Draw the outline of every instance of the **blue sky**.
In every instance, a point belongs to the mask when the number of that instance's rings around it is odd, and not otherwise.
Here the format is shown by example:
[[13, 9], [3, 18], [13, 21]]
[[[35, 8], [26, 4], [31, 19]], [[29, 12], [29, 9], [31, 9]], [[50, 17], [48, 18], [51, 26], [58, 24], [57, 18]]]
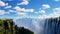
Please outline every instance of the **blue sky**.
[[42, 18], [55, 17], [60, 16], [60, 0], [0, 0], [0, 18], [14, 18], [12, 19], [21, 18], [23, 17], [24, 19], [25, 17], [32, 18], [39, 18], [44, 17]]

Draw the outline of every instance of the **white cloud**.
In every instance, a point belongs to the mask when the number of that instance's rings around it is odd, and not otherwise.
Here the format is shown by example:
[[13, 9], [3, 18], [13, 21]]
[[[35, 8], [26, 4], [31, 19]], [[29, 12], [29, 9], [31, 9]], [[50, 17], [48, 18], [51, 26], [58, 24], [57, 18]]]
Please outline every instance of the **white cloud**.
[[4, 2], [0, 0], [0, 6], [5, 6], [5, 3]]
[[49, 18], [55, 18], [60, 16], [60, 14], [57, 14], [51, 13], [46, 17]]
[[11, 8], [13, 6], [8, 6], [8, 3], [6, 3], [0, 0], [0, 6], [5, 6], [5, 8]]
[[5, 10], [0, 10], [0, 15], [4, 15], [5, 14]]
[[60, 15], [60, 7], [56, 8], [53, 9], [53, 13], [50, 14], [51, 17], [56, 18], [54, 17], [59, 17]]
[[[28, 11], [24, 8], [22, 8], [18, 6], [17, 6], [15, 7], [14, 8], [14, 9], [17, 15], [26, 16], [27, 14], [28, 13], [24, 11]], [[10, 11], [11, 11], [11, 10], [10, 9]]]
[[11, 8], [13, 6], [7, 6], [4, 8]]
[[33, 9], [24, 9], [24, 12], [33, 12], [35, 10]]
[[11, 12], [15, 12], [17, 11], [11, 10], [8, 11]]
[[29, 4], [28, 0], [23, 0], [23, 2], [16, 4], [19, 5], [28, 5]]
[[[40, 19], [51, 18], [55, 18], [60, 16], [60, 7], [56, 8], [54, 8], [52, 13], [50, 13], [47, 15], [43, 14], [45, 15], [41, 15], [37, 17]], [[44, 11], [41, 13], [46, 13]]]
[[0, 0], [0, 6], [5, 6], [5, 8], [11, 8], [13, 6], [8, 6], [8, 3], [6, 3]]
[[17, 6], [13, 9], [15, 9], [15, 11], [19, 12], [17, 11], [22, 12], [33, 12], [35, 10], [33, 9], [28, 9], [22, 8], [18, 6]]
[[58, 8], [53, 9], [54, 13], [60, 13], [60, 7]]
[[45, 10], [40, 10], [39, 13], [41, 14], [45, 14]]
[[22, 15], [26, 14], [27, 13], [17, 12], [17, 14]]
[[47, 15], [42, 15], [38, 16], [38, 19], [42, 19], [51, 18], [55, 18], [60, 16], [60, 14], [51, 13]]
[[8, 14], [16, 12], [17, 11], [11, 10], [7, 10], [9, 11], [5, 13]]
[[50, 5], [46, 4], [43, 4], [42, 7], [42, 9], [45, 9], [50, 8]]
[[22, 16], [26, 16], [28, 14], [26, 13], [20, 12], [16, 12], [16, 14]]
[[9, 14], [12, 12], [12, 13], [16, 11], [13, 10], [10, 10], [6, 12], [4, 11], [6, 10], [0, 10], [0, 15]]
[[15, 6], [17, 7], [14, 7], [15, 11], [21, 11], [21, 8], [19, 6]]
[[60, 0], [55, 0], [53, 1], [59, 2]]

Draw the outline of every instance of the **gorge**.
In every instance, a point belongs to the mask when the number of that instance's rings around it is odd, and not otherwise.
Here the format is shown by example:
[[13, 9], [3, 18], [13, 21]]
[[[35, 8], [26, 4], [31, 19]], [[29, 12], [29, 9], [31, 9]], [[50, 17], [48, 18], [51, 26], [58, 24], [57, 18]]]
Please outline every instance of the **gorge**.
[[23, 26], [35, 32], [33, 33], [36, 34], [60, 34], [60, 17], [53, 18], [51, 17], [52, 18], [40, 19], [28, 18], [21, 18], [16, 20], [16, 24], [19, 25]]
[[[12, 19], [0, 19], [0, 34], [56, 34], [60, 34], [60, 17], [55, 17], [57, 18], [52, 18], [40, 19], [28, 18], [24, 18], [16, 19], [15, 21]], [[25, 33], [23, 33], [23, 32], [24, 32]]]

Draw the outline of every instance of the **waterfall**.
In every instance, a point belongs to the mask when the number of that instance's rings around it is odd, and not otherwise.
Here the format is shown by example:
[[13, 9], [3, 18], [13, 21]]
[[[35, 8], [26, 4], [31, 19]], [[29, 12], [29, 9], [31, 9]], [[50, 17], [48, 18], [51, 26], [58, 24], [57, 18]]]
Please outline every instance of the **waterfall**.
[[60, 34], [60, 18], [49, 18], [43, 19], [39, 19], [27, 18], [20, 18], [22, 19], [17, 19], [16, 22], [17, 23], [22, 26], [24, 26], [33, 31], [34, 31], [34, 34]]
[[60, 17], [56, 18], [49, 18], [45, 20], [44, 29], [44, 34], [60, 34]]

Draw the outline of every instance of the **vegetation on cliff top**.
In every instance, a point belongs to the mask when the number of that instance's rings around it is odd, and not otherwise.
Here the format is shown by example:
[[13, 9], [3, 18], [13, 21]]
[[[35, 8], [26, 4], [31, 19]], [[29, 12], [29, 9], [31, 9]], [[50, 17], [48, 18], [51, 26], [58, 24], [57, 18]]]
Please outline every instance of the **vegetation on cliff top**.
[[13, 20], [14, 19], [0, 19], [0, 34], [34, 34], [34, 32], [29, 30], [30, 29], [27, 29], [23, 27], [19, 27], [16, 25], [15, 24]]

